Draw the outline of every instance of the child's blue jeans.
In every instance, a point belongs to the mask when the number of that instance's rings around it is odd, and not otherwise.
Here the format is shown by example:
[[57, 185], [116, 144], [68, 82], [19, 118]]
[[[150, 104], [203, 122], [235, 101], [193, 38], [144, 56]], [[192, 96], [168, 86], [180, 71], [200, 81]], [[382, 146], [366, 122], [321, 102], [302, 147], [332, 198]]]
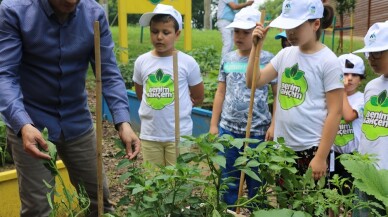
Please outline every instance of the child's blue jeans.
[[[222, 178], [230, 177], [234, 177], [233, 181], [233, 185], [229, 185], [229, 189], [226, 190], [223, 196], [223, 198], [226, 204], [231, 205], [235, 204], [238, 198], [238, 194], [240, 178], [241, 172], [234, 167], [235, 160], [240, 156], [239, 152], [244, 152], [244, 145], [240, 150], [234, 147], [229, 149], [225, 149], [225, 153], [223, 154], [226, 158], [226, 168], [222, 168]], [[248, 176], [245, 176], [247, 186], [248, 190], [248, 197], [250, 198], [256, 195], [261, 183], [255, 180]], [[220, 127], [219, 130], [219, 136], [226, 134], [233, 136], [235, 138], [245, 138], [247, 135], [237, 134], [227, 130]], [[265, 135], [261, 136], [250, 136], [254, 139], [258, 139], [264, 141]], [[258, 144], [249, 144], [249, 147], [253, 148], [257, 147]]]

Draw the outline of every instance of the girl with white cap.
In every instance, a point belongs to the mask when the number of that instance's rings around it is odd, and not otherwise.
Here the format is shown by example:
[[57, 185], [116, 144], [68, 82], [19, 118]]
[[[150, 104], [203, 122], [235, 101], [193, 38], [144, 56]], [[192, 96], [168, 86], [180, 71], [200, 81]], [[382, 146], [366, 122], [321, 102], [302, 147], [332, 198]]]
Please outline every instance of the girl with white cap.
[[[247, 72], [247, 85], [251, 87], [253, 73], [257, 73], [256, 88], [265, 84], [277, 77], [279, 82], [277, 92], [275, 122], [275, 138], [283, 137], [287, 146], [291, 147], [300, 158], [296, 161], [299, 174], [304, 174], [310, 166], [312, 170], [313, 178], [317, 180], [326, 175], [328, 167], [327, 159], [336, 135], [342, 114], [343, 86], [343, 75], [336, 55], [328, 48], [319, 41], [322, 29], [328, 27], [332, 20], [333, 11], [331, 7], [322, 5], [321, 0], [285, 0], [283, 4], [282, 13], [268, 26], [285, 29], [289, 41], [293, 46], [285, 48], [278, 53], [264, 69], [253, 72], [253, 64], [255, 53], [253, 48], [250, 57], [250, 62]], [[258, 24], [253, 33], [253, 45], [255, 49], [263, 41], [269, 28]]]
[[[357, 90], [361, 82], [365, 77], [365, 68], [363, 59], [357, 55], [351, 54], [345, 54], [338, 57], [344, 76], [344, 82], [345, 92], [343, 96], [343, 104], [342, 117], [337, 134], [335, 138], [333, 147], [334, 155], [331, 162], [334, 162], [334, 165], [330, 165], [331, 169], [330, 178], [333, 178], [335, 174], [342, 178], [346, 178], [340, 190], [335, 186], [329, 186], [338, 190], [341, 194], [348, 195], [352, 188], [353, 179], [351, 175], [344, 167], [341, 163], [339, 157], [343, 154], [350, 154], [358, 150], [361, 134], [361, 127], [363, 116], [364, 99], [363, 95], [364, 94]], [[335, 216], [332, 211], [329, 216]]]

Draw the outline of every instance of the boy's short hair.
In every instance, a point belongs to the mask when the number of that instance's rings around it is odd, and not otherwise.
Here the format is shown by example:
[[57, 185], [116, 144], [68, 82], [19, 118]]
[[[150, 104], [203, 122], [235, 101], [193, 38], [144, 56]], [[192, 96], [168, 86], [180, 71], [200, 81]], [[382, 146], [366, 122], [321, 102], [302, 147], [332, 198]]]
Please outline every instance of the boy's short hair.
[[152, 23], [157, 23], [161, 22], [165, 23], [172, 22], [174, 23], [174, 28], [176, 33], [179, 29], [179, 25], [177, 21], [170, 15], [164, 14], [159, 14], [155, 15], [151, 18], [150, 23], [150, 27]]
[[139, 21], [140, 25], [144, 27], [148, 26], [153, 22], [170, 22], [172, 19], [174, 22], [174, 24], [176, 31], [182, 29], [182, 17], [180, 13], [170, 5], [158, 4], [152, 12], [145, 13], [140, 17]]

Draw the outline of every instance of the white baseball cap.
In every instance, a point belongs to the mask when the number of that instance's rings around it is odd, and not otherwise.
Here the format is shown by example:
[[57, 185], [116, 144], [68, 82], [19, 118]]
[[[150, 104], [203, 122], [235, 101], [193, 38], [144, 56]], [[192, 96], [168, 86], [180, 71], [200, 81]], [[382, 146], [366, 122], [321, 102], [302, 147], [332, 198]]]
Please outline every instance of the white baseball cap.
[[384, 22], [379, 22], [372, 25], [369, 29], [365, 37], [364, 38], [365, 47], [359, 50], [353, 52], [353, 53], [370, 52], [376, 52], [388, 50], [388, 21]]
[[365, 67], [364, 62], [362, 58], [356, 55], [352, 54], [345, 54], [338, 57], [338, 58], [340, 62], [343, 73], [350, 73], [355, 74], [364, 75], [365, 71]]
[[232, 28], [247, 29], [251, 29], [255, 27], [257, 22], [260, 22], [261, 14], [259, 10], [249, 6], [242, 9], [236, 14], [234, 19], [232, 23], [227, 26], [226, 28]]
[[144, 13], [140, 18], [139, 22], [141, 26], [145, 27], [150, 25], [150, 22], [153, 16], [160, 14], [162, 14], [171, 15], [177, 22], [179, 26], [179, 30], [182, 30], [182, 17], [181, 15], [173, 6], [161, 4], [158, 4], [153, 11], [153, 12]]
[[306, 21], [310, 19], [319, 19], [323, 17], [324, 8], [321, 0], [285, 0], [283, 3], [282, 12], [280, 16], [279, 16], [268, 25], [271, 27], [286, 29], [292, 29], [302, 24]]

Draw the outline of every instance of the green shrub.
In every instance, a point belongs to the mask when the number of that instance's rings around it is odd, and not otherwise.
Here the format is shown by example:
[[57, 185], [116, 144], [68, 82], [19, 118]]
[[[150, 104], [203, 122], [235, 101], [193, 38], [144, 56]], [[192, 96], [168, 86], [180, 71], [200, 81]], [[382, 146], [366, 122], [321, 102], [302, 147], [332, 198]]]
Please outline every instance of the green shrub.
[[[119, 204], [128, 208], [126, 216], [174, 216], [229, 216], [227, 209], [240, 207], [252, 209], [254, 217], [269, 216], [290, 217], [295, 215], [302, 216], [326, 216], [327, 211], [331, 208], [336, 215], [340, 214], [338, 207], [342, 207], [342, 214], [346, 216], [355, 209], [367, 207], [373, 209], [380, 206], [372, 201], [361, 201], [352, 188], [347, 196], [336, 190], [326, 188], [324, 176], [318, 181], [313, 180], [311, 168], [304, 175], [298, 175], [295, 166], [297, 157], [294, 151], [286, 146], [283, 138], [276, 141], [262, 142], [255, 148], [246, 147], [245, 150], [235, 162], [236, 168], [257, 181], [264, 181], [254, 197], [250, 198], [241, 197], [236, 205], [227, 205], [221, 200], [224, 190], [228, 188], [231, 178], [222, 178], [221, 169], [227, 164], [224, 156], [219, 154], [232, 147], [241, 148], [246, 143], [258, 144], [259, 140], [249, 139], [235, 139], [228, 135], [220, 137], [209, 134], [203, 134], [198, 137], [186, 136], [181, 145], [186, 146], [196, 145], [199, 151], [180, 155], [175, 166], [160, 166], [155, 169], [149, 165], [139, 168], [134, 162], [124, 159], [119, 163], [118, 168], [128, 170], [119, 178], [124, 184], [129, 193], [122, 198]], [[333, 185], [342, 188], [346, 180], [337, 176], [329, 182]], [[122, 151], [117, 155], [118, 159], [125, 155], [125, 149], [121, 147]]]
[[6, 162], [7, 163], [11, 163], [13, 162], [12, 157], [8, 149], [6, 138], [6, 130], [7, 128], [5, 123], [0, 119], [0, 166], [4, 166]]

